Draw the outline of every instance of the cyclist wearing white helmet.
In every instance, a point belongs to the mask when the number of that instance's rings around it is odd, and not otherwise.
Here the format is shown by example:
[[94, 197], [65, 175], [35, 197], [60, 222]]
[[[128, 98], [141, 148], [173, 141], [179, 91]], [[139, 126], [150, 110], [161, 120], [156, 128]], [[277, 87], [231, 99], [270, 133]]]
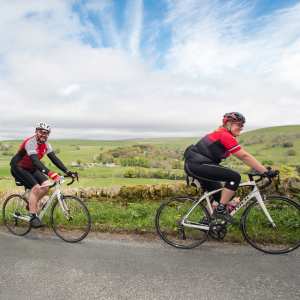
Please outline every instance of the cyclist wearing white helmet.
[[[212, 200], [219, 203], [218, 207], [214, 210], [212, 217], [217, 219], [221, 219], [230, 223], [238, 223], [239, 221], [231, 216], [226, 209], [226, 206], [232, 198], [240, 183], [241, 177], [239, 173], [235, 171], [220, 165], [221, 160], [226, 158], [231, 154], [233, 155], [249, 166], [261, 173], [265, 173], [271, 179], [275, 178], [278, 174], [274, 171], [268, 170], [262, 165], [251, 155], [241, 148], [235, 138], [239, 135], [244, 126], [246, 120], [243, 115], [237, 112], [226, 113], [223, 117], [223, 125], [219, 127], [216, 131], [203, 137], [196, 145], [192, 145], [187, 148], [184, 155], [185, 159], [184, 169], [187, 175], [195, 178], [201, 181], [205, 189], [210, 191], [222, 189], [222, 192], [214, 194]], [[221, 182], [226, 182], [223, 188]]]
[[46, 195], [49, 190], [49, 186], [41, 189], [41, 186], [50, 184], [50, 182], [44, 174], [48, 175], [53, 180], [58, 183], [60, 182], [61, 178], [58, 174], [50, 170], [40, 161], [43, 157], [46, 154], [56, 167], [57, 167], [66, 174], [75, 178], [74, 172], [69, 171], [54, 153], [51, 146], [47, 141], [48, 138], [51, 132], [51, 126], [45, 122], [41, 122], [36, 125], [35, 135], [24, 141], [20, 147], [18, 152], [12, 159], [10, 163], [11, 167], [11, 174], [17, 181], [22, 183], [27, 188], [31, 190], [29, 201], [29, 209], [31, 218], [30, 223], [33, 228], [39, 228], [44, 226], [46, 224], [39, 220], [36, 215], [38, 201]]

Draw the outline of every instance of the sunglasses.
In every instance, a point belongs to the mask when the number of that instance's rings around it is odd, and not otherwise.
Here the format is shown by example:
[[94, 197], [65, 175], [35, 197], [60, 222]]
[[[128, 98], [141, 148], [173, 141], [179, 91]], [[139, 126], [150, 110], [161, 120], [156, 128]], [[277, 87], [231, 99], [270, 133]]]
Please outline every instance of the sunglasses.
[[39, 132], [45, 135], [49, 135], [49, 132], [46, 130], [44, 130], [40, 129]]
[[235, 124], [241, 128], [245, 127], [244, 126], [244, 124], [238, 123]]

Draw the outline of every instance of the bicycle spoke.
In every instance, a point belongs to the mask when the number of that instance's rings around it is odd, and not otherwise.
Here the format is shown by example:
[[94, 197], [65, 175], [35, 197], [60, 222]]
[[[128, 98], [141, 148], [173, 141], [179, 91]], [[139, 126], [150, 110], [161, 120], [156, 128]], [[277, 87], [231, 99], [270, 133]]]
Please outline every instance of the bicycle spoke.
[[[182, 224], [182, 219], [188, 212], [192, 208], [195, 203], [193, 198], [186, 197], [175, 197], [171, 198], [162, 204], [157, 213], [156, 218], [156, 227], [158, 232], [162, 239], [171, 245], [175, 247], [182, 248], [192, 248], [197, 246], [204, 242], [208, 235], [208, 231], [184, 226]], [[200, 225], [200, 222], [207, 213], [208, 215], [206, 208], [202, 204], [198, 204], [195, 208], [191, 213], [186, 221], [193, 222]], [[207, 224], [201, 224], [205, 226]]]
[[291, 251], [300, 246], [300, 205], [288, 198], [277, 196], [268, 196], [266, 201], [264, 202], [266, 207], [276, 226], [276, 228], [274, 228], [266, 216], [258, 202], [251, 204], [245, 211], [243, 221], [241, 224], [243, 233], [246, 239], [251, 245], [259, 250], [264, 252], [277, 254]]
[[26, 207], [29, 203], [19, 195], [12, 195], [7, 198], [3, 205], [3, 219], [6, 226], [13, 234], [21, 236], [26, 234], [31, 230], [29, 221], [30, 214]]
[[75, 197], [71, 196], [64, 196], [64, 200], [65, 204], [64, 207], [65, 211], [63, 211], [58, 201], [55, 202], [52, 208], [50, 216], [52, 226], [56, 234], [62, 239], [68, 242], [77, 242], [83, 239], [88, 233], [90, 229], [91, 225], [91, 219], [89, 211], [85, 204], [79, 199]]

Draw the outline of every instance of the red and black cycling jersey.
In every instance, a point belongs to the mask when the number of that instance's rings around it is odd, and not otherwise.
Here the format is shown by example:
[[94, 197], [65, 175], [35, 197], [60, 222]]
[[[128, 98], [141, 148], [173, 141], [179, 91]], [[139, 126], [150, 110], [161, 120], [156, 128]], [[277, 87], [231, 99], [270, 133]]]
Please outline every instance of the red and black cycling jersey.
[[36, 138], [36, 136], [33, 136], [24, 141], [20, 147], [18, 152], [17, 153], [12, 159], [10, 165], [16, 167], [21, 167], [32, 171], [36, 167], [33, 163], [30, 157], [31, 155], [35, 154], [37, 155], [39, 160], [41, 160], [45, 154], [49, 155], [49, 153], [53, 152], [51, 145], [47, 142], [43, 143], [39, 143]]
[[[196, 147], [199, 146], [198, 148], [201, 149], [203, 144], [209, 151], [212, 155], [212, 156], [217, 158], [219, 159], [223, 159], [227, 158], [230, 154], [234, 153], [242, 149], [238, 143], [235, 138], [227, 129], [223, 128], [222, 129], [207, 135], [200, 140], [196, 145]], [[199, 144], [199, 143], [202, 143], [201, 148]], [[205, 152], [201, 154], [205, 155]]]

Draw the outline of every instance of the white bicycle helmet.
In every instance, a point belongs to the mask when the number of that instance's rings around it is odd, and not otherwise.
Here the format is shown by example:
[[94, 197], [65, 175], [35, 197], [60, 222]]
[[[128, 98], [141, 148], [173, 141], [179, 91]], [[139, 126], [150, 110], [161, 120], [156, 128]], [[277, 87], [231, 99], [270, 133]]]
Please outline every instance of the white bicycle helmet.
[[44, 122], [39, 122], [36, 127], [37, 130], [40, 129], [48, 131], [50, 134], [51, 132], [51, 126], [48, 124]]

